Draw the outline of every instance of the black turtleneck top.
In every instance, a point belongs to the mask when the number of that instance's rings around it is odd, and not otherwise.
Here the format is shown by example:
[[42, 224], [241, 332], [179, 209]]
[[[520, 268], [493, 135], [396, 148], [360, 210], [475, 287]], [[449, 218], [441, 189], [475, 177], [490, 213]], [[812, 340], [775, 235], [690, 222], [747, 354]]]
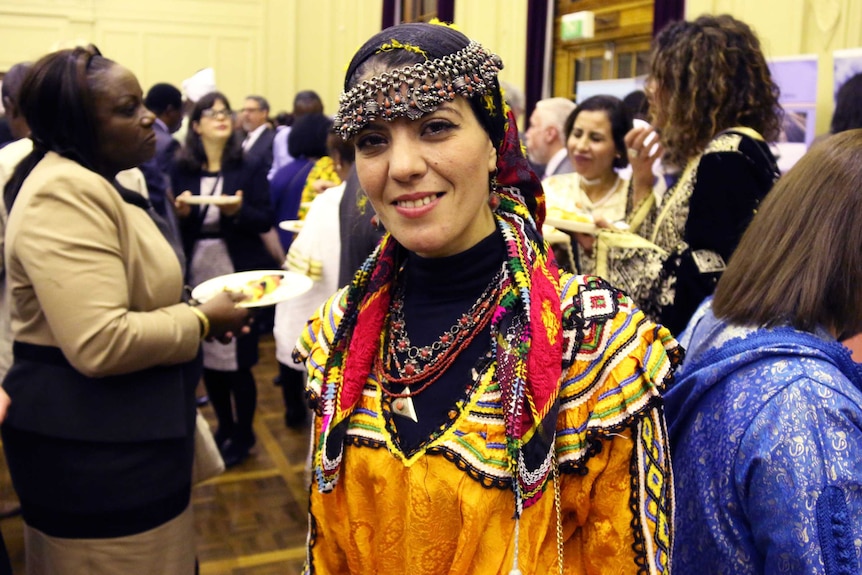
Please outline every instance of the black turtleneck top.
[[[410, 252], [398, 282], [403, 282], [405, 330], [413, 346], [421, 347], [432, 343], [451, 328], [464, 313], [471, 308], [503, 266], [506, 256], [505, 240], [498, 229], [467, 251], [451, 256], [438, 258], [424, 258]], [[458, 355], [452, 364], [440, 378], [411, 399], [419, 422], [389, 411], [389, 423], [403, 452], [410, 455], [452, 422], [458, 415], [457, 402], [465, 398], [474, 384], [473, 369], [481, 361], [485, 361], [491, 349], [490, 322]], [[404, 388], [387, 386], [392, 392], [400, 393]]]

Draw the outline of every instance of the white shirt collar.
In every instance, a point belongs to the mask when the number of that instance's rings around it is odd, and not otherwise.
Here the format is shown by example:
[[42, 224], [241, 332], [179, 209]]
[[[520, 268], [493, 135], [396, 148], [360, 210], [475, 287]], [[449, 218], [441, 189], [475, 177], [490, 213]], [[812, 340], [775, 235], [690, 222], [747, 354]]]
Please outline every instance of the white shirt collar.
[[242, 147], [243, 151], [247, 151], [253, 146], [256, 141], [260, 136], [267, 128], [267, 124], [263, 123], [258, 127], [254, 130], [248, 134], [243, 142]]
[[567, 150], [564, 146], [554, 154], [546, 164], [545, 173], [546, 176], [554, 175], [555, 172], [559, 166], [565, 159], [567, 155]]

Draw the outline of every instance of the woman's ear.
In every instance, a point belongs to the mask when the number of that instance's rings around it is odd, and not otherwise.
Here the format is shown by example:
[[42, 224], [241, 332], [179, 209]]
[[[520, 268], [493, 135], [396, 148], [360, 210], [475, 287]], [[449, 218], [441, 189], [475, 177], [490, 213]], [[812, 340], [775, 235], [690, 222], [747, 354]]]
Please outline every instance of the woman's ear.
[[194, 121], [191, 125], [192, 130], [196, 133], [199, 134], [201, 133], [200, 129], [200, 125], [198, 121]]
[[489, 143], [488, 170], [489, 173], [494, 173], [497, 169], [497, 151], [492, 144], [489, 138]]

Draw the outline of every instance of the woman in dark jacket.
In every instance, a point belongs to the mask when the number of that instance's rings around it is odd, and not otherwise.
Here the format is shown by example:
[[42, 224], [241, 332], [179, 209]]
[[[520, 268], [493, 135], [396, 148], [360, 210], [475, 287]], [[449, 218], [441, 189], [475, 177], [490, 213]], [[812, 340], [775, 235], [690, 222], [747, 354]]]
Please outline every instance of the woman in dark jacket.
[[[275, 264], [259, 235], [271, 228], [273, 219], [266, 176], [266, 166], [256, 161], [243, 159], [240, 141], [234, 136], [232, 114], [227, 97], [214, 91], [200, 99], [192, 112], [186, 143], [172, 175], [172, 187], [178, 194], [176, 207], [188, 262], [187, 277], [190, 284], [195, 285], [217, 276], [240, 271], [274, 268]], [[255, 441], [252, 425], [256, 402], [256, 384], [250, 368], [258, 361], [258, 335], [253, 331], [228, 345], [212, 342], [204, 343], [204, 382], [220, 426], [215, 435], [227, 467], [244, 461]]]

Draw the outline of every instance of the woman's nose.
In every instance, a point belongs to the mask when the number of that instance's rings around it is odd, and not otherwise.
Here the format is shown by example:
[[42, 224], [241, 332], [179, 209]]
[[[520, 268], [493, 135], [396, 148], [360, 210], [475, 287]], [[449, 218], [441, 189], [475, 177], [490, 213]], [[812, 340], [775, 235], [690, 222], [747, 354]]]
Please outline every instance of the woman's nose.
[[400, 181], [408, 181], [424, 173], [426, 169], [426, 164], [421, 152], [421, 147], [408, 136], [398, 136], [393, 134], [390, 148], [389, 169], [390, 176], [394, 179]]
[[144, 111], [141, 118], [141, 123], [146, 126], [154, 124], [155, 119], [155, 115], [148, 109], [144, 108]]

